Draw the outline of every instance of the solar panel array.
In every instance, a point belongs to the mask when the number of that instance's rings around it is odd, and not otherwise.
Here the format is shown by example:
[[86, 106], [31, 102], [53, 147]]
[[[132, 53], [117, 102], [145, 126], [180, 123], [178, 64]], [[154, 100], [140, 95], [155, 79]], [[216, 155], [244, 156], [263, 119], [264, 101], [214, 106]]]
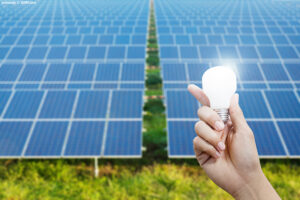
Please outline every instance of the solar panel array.
[[142, 112], [144, 88], [144, 75], [149, 4], [149, 0], [130, 0], [98, 1], [94, 0], [84, 1], [59, 0], [47, 1], [38, 1], [33, 5], [0, 5], [0, 157], [4, 158], [21, 157], [27, 158], [52, 157], [140, 157], [142, 142]]
[[170, 157], [194, 157], [192, 141], [195, 136], [194, 125], [197, 120], [197, 110], [200, 105], [186, 90], [188, 84], [193, 83], [201, 87], [201, 80], [203, 72], [210, 67], [221, 65], [231, 65], [236, 71], [238, 78], [238, 92], [240, 96], [240, 104], [247, 120], [254, 133], [260, 157], [300, 157], [300, 46], [300, 6], [299, 1], [272, 1], [268, 0], [244, 1], [223, 1], [217, 0], [209, 1], [189, 0], [185, 1], [175, 0], [155, 0], [156, 19], [164, 88], [166, 99], [168, 131], [168, 149]]

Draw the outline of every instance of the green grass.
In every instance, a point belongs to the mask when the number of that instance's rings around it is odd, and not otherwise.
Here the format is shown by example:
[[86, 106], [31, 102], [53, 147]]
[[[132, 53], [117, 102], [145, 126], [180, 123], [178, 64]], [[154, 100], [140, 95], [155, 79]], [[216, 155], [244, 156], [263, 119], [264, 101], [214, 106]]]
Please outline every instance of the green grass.
[[[125, 160], [118, 164], [113, 161], [106, 160], [99, 166], [100, 172], [100, 178], [93, 178], [93, 172], [92, 163], [88, 161], [54, 160], [35, 161], [25, 160], [27, 161], [15, 161], [9, 164], [1, 163], [0, 186], [0, 198], [3, 199], [107, 199], [231, 199], [231, 197], [219, 188], [210, 180], [206, 176], [201, 168], [194, 162], [190, 164], [170, 162], [162, 163], [153, 163], [148, 165], [140, 164], [143, 161], [129, 160]], [[283, 199], [300, 199], [300, 173], [299, 162], [281, 161], [266, 161], [263, 165], [263, 170], [275, 188]]]

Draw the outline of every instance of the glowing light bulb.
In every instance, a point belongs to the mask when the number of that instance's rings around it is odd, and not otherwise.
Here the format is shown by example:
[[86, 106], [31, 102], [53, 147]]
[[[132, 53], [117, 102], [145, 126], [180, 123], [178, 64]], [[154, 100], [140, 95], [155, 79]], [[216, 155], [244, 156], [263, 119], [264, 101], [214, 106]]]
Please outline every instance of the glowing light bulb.
[[237, 87], [236, 76], [235, 74], [230, 68], [222, 66], [218, 66], [209, 69], [203, 74], [202, 79], [202, 85], [204, 93], [206, 94], [209, 99], [210, 103], [210, 107], [216, 111], [224, 122], [228, 122], [227, 121], [229, 117], [228, 109], [229, 111], [230, 101], [232, 96], [235, 92]]

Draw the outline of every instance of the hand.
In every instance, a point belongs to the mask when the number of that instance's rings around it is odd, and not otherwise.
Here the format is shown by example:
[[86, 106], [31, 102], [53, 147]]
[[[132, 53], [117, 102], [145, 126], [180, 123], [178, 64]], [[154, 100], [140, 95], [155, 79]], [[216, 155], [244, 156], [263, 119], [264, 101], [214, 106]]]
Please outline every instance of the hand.
[[236, 93], [232, 98], [229, 110], [230, 115], [230, 119], [225, 125], [216, 112], [209, 107], [209, 100], [201, 89], [194, 85], [189, 85], [188, 89], [193, 96], [203, 105], [198, 111], [198, 115], [201, 121], [198, 121], [195, 125], [195, 130], [198, 136], [193, 140], [196, 157], [200, 165], [212, 181], [236, 198], [241, 199], [280, 199], [279, 197], [262, 172], [256, 147], [254, 136], [243, 115], [243, 113], [238, 103], [239, 97]]

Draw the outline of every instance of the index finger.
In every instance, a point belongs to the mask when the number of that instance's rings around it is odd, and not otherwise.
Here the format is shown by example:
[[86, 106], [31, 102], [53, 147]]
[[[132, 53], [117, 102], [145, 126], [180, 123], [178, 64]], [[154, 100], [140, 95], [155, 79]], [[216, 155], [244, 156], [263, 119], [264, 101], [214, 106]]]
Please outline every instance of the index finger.
[[206, 106], [210, 106], [210, 103], [208, 98], [205, 94], [202, 89], [201, 89], [197, 86], [193, 84], [189, 84], [191, 85], [188, 85], [188, 90], [202, 105]]

